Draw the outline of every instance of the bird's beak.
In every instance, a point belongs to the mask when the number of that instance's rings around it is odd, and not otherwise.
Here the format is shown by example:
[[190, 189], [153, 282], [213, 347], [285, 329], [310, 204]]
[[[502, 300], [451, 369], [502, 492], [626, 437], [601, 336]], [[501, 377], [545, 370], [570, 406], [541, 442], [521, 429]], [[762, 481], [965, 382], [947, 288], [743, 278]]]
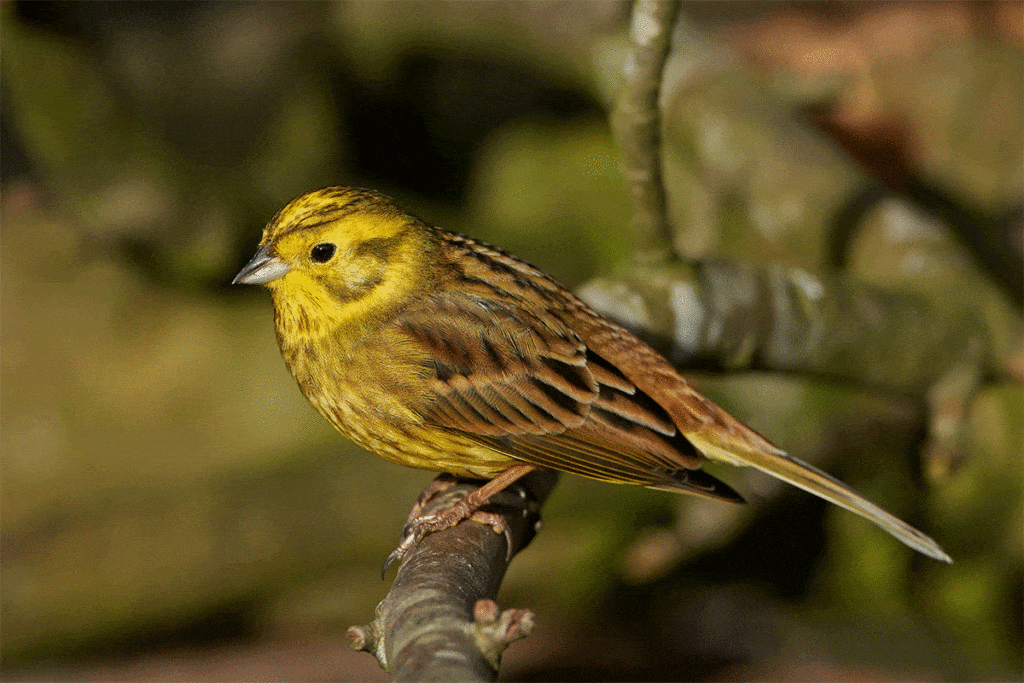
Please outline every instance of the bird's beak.
[[292, 268], [271, 253], [268, 245], [261, 246], [254, 256], [239, 272], [232, 280], [232, 284], [248, 284], [252, 285], [265, 284], [286, 275]]

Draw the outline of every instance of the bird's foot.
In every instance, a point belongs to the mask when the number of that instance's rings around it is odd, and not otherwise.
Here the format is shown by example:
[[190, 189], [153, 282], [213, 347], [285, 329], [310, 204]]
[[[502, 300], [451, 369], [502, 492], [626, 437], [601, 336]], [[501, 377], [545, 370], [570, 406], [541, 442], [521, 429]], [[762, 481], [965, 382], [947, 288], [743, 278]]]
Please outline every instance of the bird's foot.
[[[505, 518], [498, 513], [480, 510], [492, 495], [502, 490], [526, 474], [536, 469], [534, 465], [520, 464], [512, 467], [468, 494], [462, 490], [446, 494], [458, 481], [453, 475], [443, 474], [435, 478], [421, 494], [412, 509], [403, 528], [402, 539], [386, 560], [382, 572], [382, 577], [391, 563], [402, 559], [426, 535], [456, 526], [466, 518], [492, 527], [496, 533], [505, 533], [510, 560], [513, 543]], [[426, 507], [438, 497], [443, 495], [451, 496], [453, 500], [444, 502], [435, 511], [424, 514]]]
[[[422, 514], [423, 509], [429, 501], [452, 486], [453, 482], [416, 502], [403, 529], [400, 543], [388, 556], [382, 569], [382, 576], [393, 562], [400, 560], [428, 534], [453, 527], [467, 519], [492, 527], [495, 533], [509, 534], [505, 518], [499, 514], [478, 509], [482, 504], [471, 500], [472, 496], [460, 492], [455, 494], [460, 498], [448, 507], [426, 514]], [[512, 538], [507, 538], [509, 548], [512, 548]]]
[[453, 475], [446, 473], [442, 473], [436, 477], [422, 490], [407, 517], [405, 526], [403, 529], [403, 538], [405, 537], [406, 531], [409, 527], [420, 515], [429, 502], [439, 495], [447, 491], [459, 481]]

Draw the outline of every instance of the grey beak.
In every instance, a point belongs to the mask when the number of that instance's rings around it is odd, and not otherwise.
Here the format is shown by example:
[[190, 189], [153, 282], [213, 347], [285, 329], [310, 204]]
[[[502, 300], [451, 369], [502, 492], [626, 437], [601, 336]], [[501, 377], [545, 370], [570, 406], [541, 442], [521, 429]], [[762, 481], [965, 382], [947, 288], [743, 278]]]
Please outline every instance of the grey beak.
[[232, 284], [248, 284], [253, 285], [264, 284], [277, 279], [287, 274], [292, 268], [270, 253], [269, 245], [265, 245], [258, 250], [254, 256], [239, 272], [232, 280]]

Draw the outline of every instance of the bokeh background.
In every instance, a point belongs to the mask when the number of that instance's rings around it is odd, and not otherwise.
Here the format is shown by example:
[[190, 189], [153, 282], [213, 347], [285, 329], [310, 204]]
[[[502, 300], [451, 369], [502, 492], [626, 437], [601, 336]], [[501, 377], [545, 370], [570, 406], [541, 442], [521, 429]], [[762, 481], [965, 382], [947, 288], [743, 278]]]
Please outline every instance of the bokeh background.
[[[371, 656], [350, 651], [343, 635], [348, 625], [367, 623], [387, 589], [378, 572], [417, 493], [432, 474], [396, 467], [350, 446], [306, 405], [279, 358], [267, 293], [226, 284], [253, 251], [263, 225], [286, 202], [303, 191], [336, 184], [370, 186], [390, 194], [428, 221], [502, 245], [575, 288], [615, 268], [628, 257], [631, 208], [608, 123], [629, 45], [629, 3], [596, 0], [553, 2], [5, 2], [0, 3], [2, 163], [0, 258], [0, 484], [2, 488], [2, 675], [5, 680], [382, 680]], [[1021, 680], [1023, 628], [1021, 310], [1010, 289], [969, 255], [948, 225], [960, 215], [1020, 236], [1024, 132], [1024, 12], [1020, 3], [728, 3], [684, 3], [663, 93], [665, 172], [679, 253], [692, 257], [799, 266], [910, 290], [947, 291], [956, 305], [978, 307], [1006, 373], [989, 378], [966, 407], [955, 452], [944, 462], [922, 461], [923, 397], [793, 374], [694, 372], [698, 387], [798, 457], [813, 461], [934, 536], [956, 560], [950, 567], [916, 555], [861, 519], [755, 474], [726, 467], [714, 471], [751, 499], [741, 508], [565, 476], [544, 511], [545, 530], [514, 563], [498, 601], [538, 613], [536, 632], [505, 653], [504, 678], [534, 680]], [[840, 246], [831, 230], [837, 210], [858, 197]]]

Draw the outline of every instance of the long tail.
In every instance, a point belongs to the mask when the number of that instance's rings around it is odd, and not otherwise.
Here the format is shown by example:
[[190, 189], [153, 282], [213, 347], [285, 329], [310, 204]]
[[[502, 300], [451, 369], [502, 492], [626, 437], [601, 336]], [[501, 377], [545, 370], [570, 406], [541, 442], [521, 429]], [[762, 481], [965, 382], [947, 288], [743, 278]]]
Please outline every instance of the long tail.
[[870, 520], [908, 546], [932, 558], [949, 563], [953, 561], [933, 539], [894, 516], [830, 475], [775, 448], [765, 440], [763, 448], [743, 448], [741, 454], [727, 450], [703, 439], [700, 434], [688, 433], [687, 438], [709, 458], [741, 466], [751, 466], [789, 483]]

